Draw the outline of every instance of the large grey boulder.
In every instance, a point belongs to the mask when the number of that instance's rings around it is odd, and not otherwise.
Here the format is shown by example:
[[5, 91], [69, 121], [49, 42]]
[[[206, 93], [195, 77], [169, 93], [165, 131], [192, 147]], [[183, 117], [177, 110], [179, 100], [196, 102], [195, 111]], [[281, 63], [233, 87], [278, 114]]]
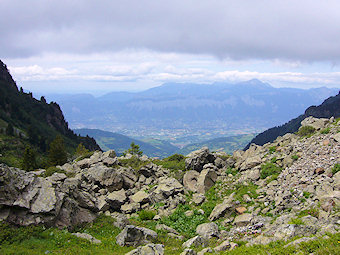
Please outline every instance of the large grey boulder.
[[121, 246], [137, 246], [151, 242], [157, 238], [157, 233], [152, 230], [146, 228], [133, 226], [134, 225], [127, 225], [120, 234], [117, 235], [116, 240], [117, 244]]
[[232, 204], [233, 196], [231, 195], [220, 204], [217, 204], [214, 208], [209, 217], [209, 220], [213, 221], [225, 216], [228, 217], [232, 214], [235, 210], [233, 203]]
[[85, 177], [88, 181], [98, 185], [107, 189], [111, 192], [114, 191], [122, 189], [123, 187], [124, 182], [121, 174], [115, 169], [107, 167], [103, 165], [96, 165], [88, 169], [84, 175]]
[[138, 203], [143, 204], [149, 202], [149, 194], [144, 191], [145, 190], [141, 190], [134, 194], [135, 195], [130, 196], [130, 199], [132, 203]]
[[323, 129], [329, 121], [329, 119], [325, 118], [315, 118], [311, 116], [306, 118], [301, 122], [301, 126], [311, 126], [317, 130]]
[[197, 190], [197, 181], [200, 174], [199, 172], [192, 170], [188, 170], [190, 171], [186, 171], [183, 177], [183, 183], [184, 187], [191, 191], [196, 192]]
[[122, 204], [126, 201], [127, 197], [125, 192], [124, 189], [122, 189], [118, 191], [114, 191], [108, 194], [107, 198], [106, 196], [106, 201], [111, 205], [109, 206], [115, 210], [119, 210]]
[[198, 177], [197, 182], [197, 192], [204, 194], [207, 191], [215, 184], [217, 177], [215, 170], [209, 168], [202, 170], [202, 171]]
[[87, 240], [92, 243], [95, 244], [100, 244], [101, 242], [101, 241], [95, 238], [89, 234], [85, 233], [81, 233], [77, 232], [78, 233], [73, 233], [71, 234], [79, 238], [81, 238]]
[[217, 224], [216, 224], [212, 222], [210, 223], [204, 223], [197, 226], [196, 231], [197, 234], [205, 238], [205, 239], [209, 239], [213, 237], [219, 237], [219, 232]]
[[235, 225], [239, 227], [248, 225], [250, 224], [253, 217], [252, 215], [248, 213], [244, 213], [244, 214], [239, 215], [235, 217], [234, 222]]
[[162, 178], [159, 178], [159, 183], [157, 187], [150, 195], [150, 199], [154, 202], [160, 202], [179, 193], [183, 193], [184, 189], [183, 185], [178, 182], [179, 181], [174, 178], [164, 177], [160, 177]]
[[128, 255], [163, 255], [164, 253], [164, 245], [162, 244], [148, 244], [144, 246], [141, 246], [125, 254]]
[[198, 236], [196, 236], [188, 240], [184, 243], [182, 245], [183, 248], [189, 248], [193, 246], [193, 247], [202, 246], [206, 246], [208, 242], [207, 241], [204, 237]]
[[206, 147], [204, 147], [199, 150], [192, 152], [189, 154], [188, 154], [186, 159], [185, 160], [185, 165], [187, 170], [194, 170], [200, 172], [203, 170], [203, 166], [206, 164], [210, 163], [214, 163], [215, 159], [215, 157], [214, 155], [210, 153], [209, 149]]

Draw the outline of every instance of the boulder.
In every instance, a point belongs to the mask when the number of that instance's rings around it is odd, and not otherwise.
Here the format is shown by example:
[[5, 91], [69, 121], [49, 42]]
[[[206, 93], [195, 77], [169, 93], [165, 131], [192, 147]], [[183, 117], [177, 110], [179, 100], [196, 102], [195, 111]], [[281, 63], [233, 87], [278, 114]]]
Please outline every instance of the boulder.
[[186, 249], [179, 255], [196, 255], [197, 254], [196, 251], [195, 251], [192, 249], [186, 248], [188, 249]]
[[141, 227], [137, 227], [132, 225], [127, 225], [120, 234], [117, 235], [116, 240], [117, 244], [121, 246], [137, 246], [151, 242], [157, 238], [157, 233], [149, 229]]
[[216, 205], [211, 213], [209, 217], [209, 220], [213, 221], [225, 216], [229, 217], [234, 211], [234, 206], [232, 203], [232, 194], [229, 198], [225, 199], [223, 203], [219, 204]]
[[311, 116], [306, 118], [301, 122], [301, 126], [311, 126], [317, 130], [319, 130], [325, 128], [327, 123], [329, 122], [329, 119], [323, 118], [315, 118]]
[[205, 239], [209, 239], [213, 237], [219, 237], [219, 232], [218, 227], [215, 223], [211, 222], [212, 223], [204, 223], [197, 226], [196, 231], [197, 234], [205, 238]]
[[217, 252], [225, 251], [231, 248], [231, 245], [229, 241], [227, 240], [223, 242], [219, 245], [214, 248], [214, 251]]
[[199, 172], [192, 170], [188, 170], [190, 171], [186, 171], [183, 177], [183, 183], [184, 187], [191, 191], [196, 192], [197, 190], [197, 181], [200, 174], [199, 173]]
[[252, 215], [248, 213], [244, 213], [244, 214], [239, 215], [235, 217], [234, 222], [235, 225], [239, 227], [248, 225], [250, 224], [253, 217]]
[[141, 246], [125, 254], [128, 255], [163, 255], [164, 253], [164, 245], [162, 244], [148, 244], [144, 246]]
[[203, 194], [195, 193], [194, 192], [192, 200], [196, 205], [200, 205], [204, 202], [206, 198]]
[[119, 210], [121, 206], [122, 205], [123, 205], [127, 198], [124, 189], [120, 189], [122, 190], [112, 192], [107, 195], [106, 200], [110, 205], [110, 207], [114, 209], [115, 210]]
[[117, 170], [112, 168], [109, 168], [103, 165], [95, 165], [88, 169], [86, 173], [84, 175], [87, 180], [102, 187], [105, 187], [110, 192], [119, 190], [123, 188], [123, 179], [121, 174], [119, 174]]
[[189, 154], [187, 156], [185, 160], [185, 165], [187, 170], [194, 170], [200, 172], [203, 170], [203, 166], [206, 164], [210, 163], [214, 163], [215, 159], [215, 157], [214, 155], [210, 153], [209, 149], [206, 147], [204, 147], [199, 150], [192, 152]]
[[184, 191], [183, 185], [178, 182], [175, 178], [164, 177], [160, 177], [162, 178], [159, 178], [159, 183], [157, 187], [150, 195], [150, 199], [154, 202], [159, 202], [163, 201], [167, 199], [171, 196], [172, 197], [175, 195]]
[[217, 175], [215, 171], [209, 168], [203, 170], [202, 171], [198, 177], [197, 182], [197, 190], [198, 192], [203, 194], [207, 191], [215, 184], [217, 177]]
[[89, 234], [85, 233], [81, 233], [77, 232], [78, 233], [73, 233], [71, 234], [79, 238], [85, 239], [94, 244], [100, 244], [101, 242], [101, 241], [95, 238]]
[[139, 203], [143, 204], [149, 202], [149, 194], [144, 191], [145, 190], [141, 190], [139, 191], [130, 197], [130, 199], [132, 203]]
[[204, 238], [200, 236], [196, 236], [188, 240], [184, 243], [182, 245], [183, 248], [189, 248], [193, 246], [195, 247], [199, 246], [203, 246], [207, 245], [207, 240]]

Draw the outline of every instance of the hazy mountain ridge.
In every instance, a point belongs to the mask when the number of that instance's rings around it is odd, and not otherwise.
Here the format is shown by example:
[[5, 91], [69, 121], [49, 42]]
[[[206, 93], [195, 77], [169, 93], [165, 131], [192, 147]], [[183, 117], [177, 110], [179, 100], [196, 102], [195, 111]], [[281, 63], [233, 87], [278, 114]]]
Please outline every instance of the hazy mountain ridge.
[[293, 133], [297, 132], [301, 125], [301, 122], [307, 117], [312, 116], [318, 118], [328, 118], [333, 117], [337, 118], [340, 117], [340, 90], [339, 94], [335, 96], [327, 98], [321, 105], [317, 106], [311, 106], [306, 109], [304, 114], [301, 115], [280, 126], [274, 127], [267, 130], [257, 135], [244, 149], [249, 149], [251, 143], [259, 145], [263, 145], [268, 142], [273, 142], [278, 136], [282, 136], [288, 133]]
[[[321, 103], [326, 98], [337, 93], [337, 89], [321, 88], [307, 90], [290, 88], [275, 88], [266, 83], [256, 80], [234, 84], [221, 83], [207, 84], [193, 84], [189, 83], [183, 84], [169, 83], [141, 92], [113, 92], [97, 98], [88, 95], [52, 96], [47, 97], [59, 102], [72, 128], [81, 128], [86, 127], [103, 129], [131, 135], [134, 130], [142, 130], [146, 133], [151, 130], [165, 129], [169, 132], [174, 129], [185, 128], [189, 130], [209, 128], [215, 130], [245, 130], [248, 126], [259, 131], [286, 121], [302, 113], [308, 106]], [[225, 135], [217, 135], [217, 137]]]

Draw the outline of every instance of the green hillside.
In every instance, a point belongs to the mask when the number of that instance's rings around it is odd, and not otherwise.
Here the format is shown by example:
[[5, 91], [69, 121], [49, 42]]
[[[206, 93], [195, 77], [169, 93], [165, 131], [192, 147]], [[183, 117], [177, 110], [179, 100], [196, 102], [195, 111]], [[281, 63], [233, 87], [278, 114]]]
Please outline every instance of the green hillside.
[[241, 149], [249, 143], [255, 136], [254, 134], [244, 134], [246, 135], [241, 135], [226, 137], [217, 138], [206, 141], [199, 143], [197, 143], [189, 144], [177, 152], [184, 155], [186, 155], [193, 151], [201, 148], [205, 146], [209, 148], [212, 151], [223, 151], [230, 154], [231, 153], [236, 150]]
[[139, 145], [144, 154], [151, 157], [167, 157], [175, 153], [179, 149], [168, 142], [156, 139], [150, 139], [143, 141], [131, 138], [127, 136], [120, 134], [101, 130], [97, 129], [78, 129], [74, 131], [80, 135], [84, 136], [88, 135], [94, 138], [103, 150], [108, 150], [112, 149], [116, 151], [117, 154], [122, 154], [125, 150], [129, 149], [132, 142]]
[[65, 144], [65, 148], [69, 154], [73, 154], [80, 142], [87, 148], [91, 150], [100, 149], [95, 140], [88, 137], [80, 137], [68, 128], [68, 124], [65, 120], [62, 112], [58, 104], [54, 102], [47, 103], [44, 97], [39, 100], [35, 99], [31, 93], [26, 93], [21, 89], [19, 90], [15, 82], [9, 72], [6, 65], [0, 60], [0, 152], [0, 161], [10, 165], [19, 166], [16, 161], [20, 161], [23, 156], [26, 147], [30, 147], [41, 157], [45, 156], [49, 148], [50, 143], [60, 134]]

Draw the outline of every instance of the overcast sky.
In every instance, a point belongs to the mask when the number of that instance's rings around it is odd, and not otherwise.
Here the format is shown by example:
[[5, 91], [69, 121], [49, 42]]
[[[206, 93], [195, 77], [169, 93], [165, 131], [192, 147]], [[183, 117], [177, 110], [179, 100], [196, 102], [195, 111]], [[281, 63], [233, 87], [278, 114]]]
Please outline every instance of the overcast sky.
[[276, 86], [288, 86], [308, 88], [321, 86], [340, 87], [340, 1], [286, 0], [205, 0], [123, 0], [92, 0], [0, 0], [0, 57], [8, 66], [18, 85], [34, 92], [46, 93], [53, 92], [89, 92], [97, 94], [115, 90], [140, 90], [168, 82], [193, 82], [197, 83], [234, 82], [257, 78]]

